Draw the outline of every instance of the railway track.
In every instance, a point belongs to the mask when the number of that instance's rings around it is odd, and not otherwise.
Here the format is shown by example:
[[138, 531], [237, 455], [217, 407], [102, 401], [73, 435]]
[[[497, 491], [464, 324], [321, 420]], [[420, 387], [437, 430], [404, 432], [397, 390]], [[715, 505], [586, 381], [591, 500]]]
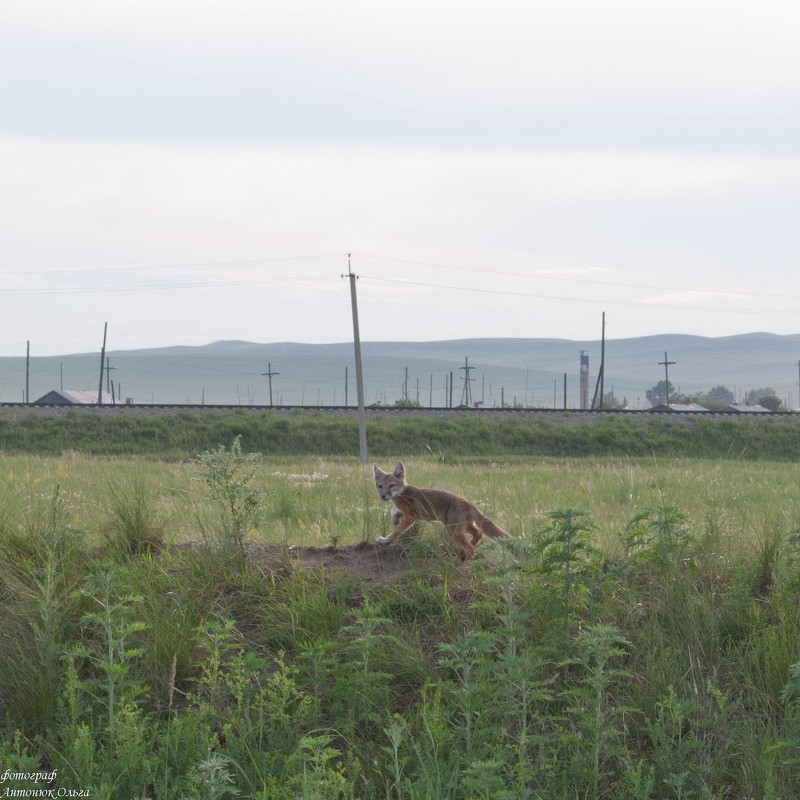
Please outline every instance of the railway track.
[[[492, 418], [504, 418], [523, 417], [597, 419], [605, 417], [651, 417], [742, 418], [771, 418], [786, 417], [800, 419], [798, 411], [754, 412], [712, 410], [600, 409], [585, 410], [567, 409], [504, 407], [406, 407], [373, 405], [365, 409], [368, 417], [392, 416], [396, 417], [469, 415]], [[6, 410], [15, 412], [15, 416], [25, 413], [53, 414], [59, 416], [75, 410], [80, 413], [100, 413], [107, 416], [129, 414], [137, 415], [191, 412], [222, 412], [245, 411], [257, 413], [270, 412], [282, 414], [326, 414], [357, 415], [358, 411], [355, 406], [302, 405], [180, 404], [96, 404], [74, 405], [52, 404], [0, 403], [0, 411]]]

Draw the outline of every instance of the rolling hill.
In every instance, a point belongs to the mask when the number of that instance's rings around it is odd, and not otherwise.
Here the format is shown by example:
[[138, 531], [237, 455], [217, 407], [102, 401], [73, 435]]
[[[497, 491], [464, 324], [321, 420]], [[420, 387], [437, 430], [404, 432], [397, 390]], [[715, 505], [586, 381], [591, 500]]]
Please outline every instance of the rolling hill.
[[[277, 405], [356, 405], [353, 343], [318, 344], [221, 341], [202, 346], [108, 351], [109, 376], [118, 402], [213, 404], [269, 405], [268, 364], [273, 372], [273, 402]], [[427, 407], [447, 405], [446, 387], [452, 374], [454, 405], [462, 400], [465, 358], [469, 357], [472, 399], [490, 405], [505, 403], [561, 408], [564, 404], [564, 374], [567, 378], [566, 406], [579, 408], [579, 375], [581, 351], [589, 354], [589, 400], [593, 396], [600, 364], [600, 342], [556, 339], [475, 339], [423, 342], [362, 342], [366, 403], [392, 403], [405, 395]], [[674, 334], [606, 341], [604, 388], [633, 408], [646, 408], [645, 392], [664, 378], [664, 367], [659, 365], [667, 351], [671, 363], [669, 380], [678, 392], [691, 393], [723, 385], [735, 391], [737, 402], [748, 390], [771, 386], [786, 405], [798, 407], [798, 360], [800, 356], [800, 335], [783, 336], [754, 333], [729, 337], [712, 338]], [[30, 359], [30, 398], [34, 400], [53, 389], [98, 390], [100, 361], [99, 352]], [[22, 402], [25, 389], [25, 358], [0, 358], [0, 402]]]

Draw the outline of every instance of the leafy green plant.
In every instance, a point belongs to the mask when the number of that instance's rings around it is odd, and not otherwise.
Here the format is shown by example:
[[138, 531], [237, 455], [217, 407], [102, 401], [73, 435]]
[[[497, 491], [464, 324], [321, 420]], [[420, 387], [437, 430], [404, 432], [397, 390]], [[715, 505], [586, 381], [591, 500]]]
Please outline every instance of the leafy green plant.
[[231, 544], [237, 554], [244, 555], [246, 535], [259, 524], [263, 510], [263, 495], [255, 480], [261, 468], [259, 453], [243, 453], [241, 445], [241, 435], [236, 435], [229, 448], [221, 444], [214, 450], [206, 451], [197, 457], [196, 475], [205, 483], [211, 499], [220, 509], [224, 535], [223, 544]]
[[631, 520], [625, 532], [624, 542], [628, 553], [635, 558], [658, 565], [662, 570], [678, 568], [689, 564], [690, 549], [698, 543], [687, 527], [688, 518], [686, 514], [671, 506], [662, 505], [644, 509]]
[[701, 772], [697, 762], [698, 752], [703, 746], [695, 731], [695, 722], [702, 714], [703, 708], [694, 699], [678, 697], [670, 686], [668, 694], [660, 699], [656, 708], [656, 718], [645, 723], [653, 745], [653, 758], [656, 778], [660, 782], [672, 788], [674, 798], [695, 797], [702, 785]]
[[563, 662], [561, 666], [577, 666], [582, 674], [578, 684], [565, 690], [562, 697], [568, 702], [567, 713], [575, 722], [562, 737], [567, 743], [567, 760], [580, 769], [583, 764], [583, 789], [589, 797], [598, 797], [602, 781], [608, 773], [603, 764], [615, 759], [624, 760], [629, 754], [621, 740], [622, 732], [617, 724], [624, 713], [631, 712], [631, 708], [615, 704], [611, 688], [622, 680], [632, 677], [629, 672], [610, 665], [609, 661], [626, 655], [631, 643], [612, 626], [593, 623], [577, 633], [575, 644], [579, 653], [573, 658]]
[[483, 712], [489, 692], [487, 664], [494, 652], [494, 644], [490, 633], [470, 630], [457, 637], [450, 643], [442, 643], [437, 647], [441, 655], [438, 663], [453, 673], [451, 688], [456, 701], [457, 715], [457, 729], [461, 734], [465, 751], [469, 757], [474, 755], [478, 747], [485, 742], [485, 737], [490, 733], [481, 723], [486, 721]]
[[134, 663], [145, 651], [140, 647], [129, 647], [129, 639], [144, 631], [145, 624], [135, 619], [135, 605], [141, 601], [141, 597], [127, 592], [124, 586], [127, 573], [123, 567], [108, 562], [98, 565], [96, 571], [86, 577], [76, 596], [95, 608], [83, 615], [80, 621], [83, 628], [98, 636], [95, 644], [85, 644], [68, 650], [65, 658], [88, 661], [94, 673], [87, 678], [84, 685], [89, 689], [98, 689], [91, 694], [106, 710], [109, 746], [113, 746], [116, 731], [117, 713], [122, 706], [135, 706], [139, 698], [146, 690], [131, 671]]
[[595, 550], [588, 534], [596, 528], [586, 511], [569, 508], [549, 513], [550, 526], [543, 531], [537, 542], [541, 552], [540, 573], [557, 578], [560, 583], [560, 592], [563, 621], [566, 623], [582, 607], [590, 575], [595, 568], [589, 557]]

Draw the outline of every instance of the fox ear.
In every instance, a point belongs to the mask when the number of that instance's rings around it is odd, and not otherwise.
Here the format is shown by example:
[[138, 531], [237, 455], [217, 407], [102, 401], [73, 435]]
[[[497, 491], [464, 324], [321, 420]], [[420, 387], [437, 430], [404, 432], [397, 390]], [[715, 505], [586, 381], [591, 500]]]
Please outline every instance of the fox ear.
[[405, 468], [403, 462], [399, 461], [394, 471], [394, 475], [399, 478], [405, 477]]
[[375, 478], [380, 477], [378, 476], [382, 474], [382, 472], [376, 464], [373, 464], [373, 473]]

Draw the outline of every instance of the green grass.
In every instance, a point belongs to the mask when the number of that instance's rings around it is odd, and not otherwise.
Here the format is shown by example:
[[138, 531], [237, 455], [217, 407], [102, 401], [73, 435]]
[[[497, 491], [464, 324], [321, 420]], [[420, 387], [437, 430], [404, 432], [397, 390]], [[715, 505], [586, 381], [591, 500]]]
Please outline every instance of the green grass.
[[[728, 460], [775, 460], [796, 461], [800, 455], [800, 417], [794, 415], [775, 417], [738, 416], [722, 420], [650, 414], [585, 418], [567, 411], [554, 417], [502, 415], [454, 411], [443, 415], [380, 416], [367, 419], [368, 451], [377, 458], [428, 456], [450, 459], [526, 456], [585, 457], [650, 457], [654, 456], [718, 458]], [[135, 410], [122, 408], [107, 418], [86, 410], [68, 409], [62, 418], [33, 410], [17, 419], [18, 412], [0, 411], [0, 447], [4, 452], [58, 455], [71, 451], [94, 454], [186, 459], [241, 435], [243, 449], [271, 455], [307, 455], [348, 456], [358, 453], [358, 429], [356, 417], [297, 410], [287, 413], [255, 411], [243, 408], [225, 412], [200, 410], [138, 416]]]
[[[367, 583], [357, 576], [243, 561], [238, 551], [219, 548], [168, 553], [153, 548], [157, 540], [176, 544], [224, 535], [226, 517], [195, 463], [70, 454], [63, 457], [0, 456], [0, 759], [2, 789], [35, 789], [20, 773], [56, 771], [54, 786], [114, 798], [542, 798], [787, 798], [800, 794], [800, 465], [791, 461], [675, 458], [602, 458], [403, 456], [411, 482], [464, 493], [515, 538], [480, 547], [475, 561], [464, 568], [444, 547], [437, 527], [427, 525], [408, 551], [409, 571], [387, 583]], [[377, 498], [370, 472], [350, 457], [268, 455], [249, 486], [260, 505], [246, 536], [257, 541], [293, 545], [353, 544], [386, 533], [391, 510]]]

